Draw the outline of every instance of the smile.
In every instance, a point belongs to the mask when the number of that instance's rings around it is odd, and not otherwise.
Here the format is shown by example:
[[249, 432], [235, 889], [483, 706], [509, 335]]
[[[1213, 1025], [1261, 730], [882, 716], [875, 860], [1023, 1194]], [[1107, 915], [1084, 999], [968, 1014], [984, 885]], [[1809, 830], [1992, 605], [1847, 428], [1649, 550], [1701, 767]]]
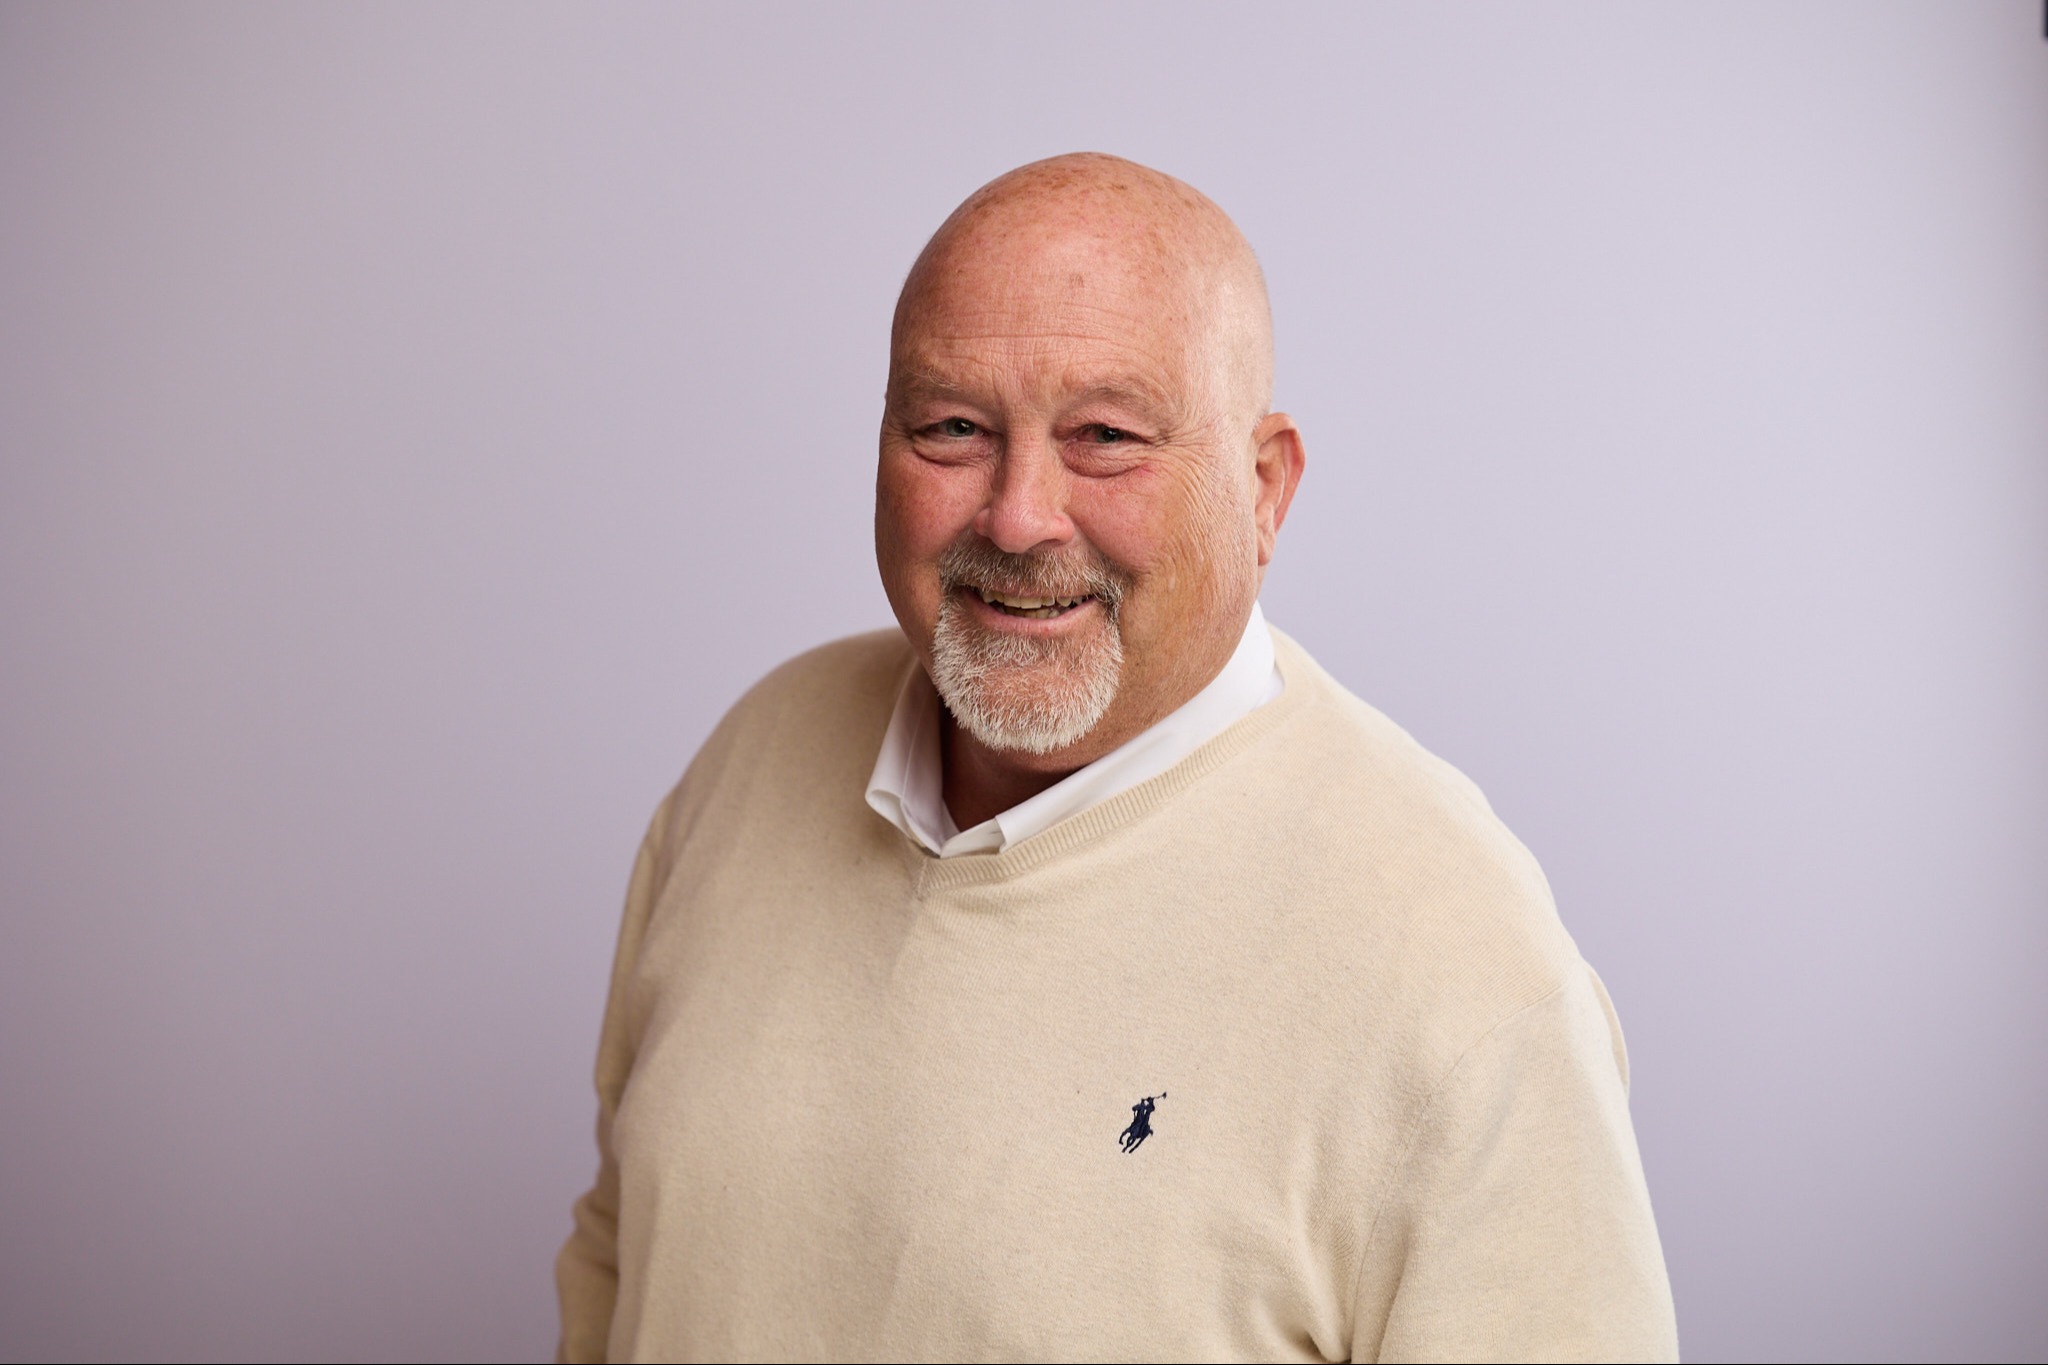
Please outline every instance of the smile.
[[981, 587], [970, 588], [984, 603], [1008, 615], [1036, 619], [1049, 619], [1057, 617], [1093, 599], [1092, 595], [1072, 597], [1045, 597], [1008, 594]]

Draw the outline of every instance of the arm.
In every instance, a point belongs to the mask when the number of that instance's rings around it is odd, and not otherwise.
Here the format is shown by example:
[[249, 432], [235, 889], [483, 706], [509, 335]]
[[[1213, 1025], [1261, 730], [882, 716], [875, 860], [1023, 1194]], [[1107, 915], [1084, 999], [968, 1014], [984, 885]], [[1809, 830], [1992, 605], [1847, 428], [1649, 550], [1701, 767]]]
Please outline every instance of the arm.
[[630, 998], [632, 978], [645, 928], [660, 888], [658, 833], [665, 828], [669, 803], [664, 801], [637, 855], [616, 951], [596, 1062], [598, 1171], [594, 1186], [575, 1203], [573, 1229], [554, 1265], [562, 1320], [556, 1359], [563, 1361], [601, 1361], [606, 1358], [618, 1283], [617, 1249], [619, 1173], [612, 1142], [613, 1122], [636, 1051], [638, 1035]]
[[1677, 1338], [1670, 1291], [1627, 1108], [1627, 1063], [1610, 1003], [1590, 968], [1581, 968], [1555, 991], [1506, 1019], [1464, 1053], [1441, 1083], [1421, 1119], [1366, 1247], [1356, 1297], [1354, 1360], [1676, 1360]]

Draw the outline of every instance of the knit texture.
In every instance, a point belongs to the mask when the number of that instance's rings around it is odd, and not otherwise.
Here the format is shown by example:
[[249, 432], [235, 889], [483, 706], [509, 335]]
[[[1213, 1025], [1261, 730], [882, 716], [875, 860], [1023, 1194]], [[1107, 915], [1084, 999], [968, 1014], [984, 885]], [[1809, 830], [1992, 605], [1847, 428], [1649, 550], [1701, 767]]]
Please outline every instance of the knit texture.
[[1285, 692], [1165, 773], [997, 854], [934, 859], [869, 809], [861, 796], [911, 650], [895, 631], [836, 642], [782, 666], [729, 712], [655, 816], [632, 876], [597, 1062], [599, 1171], [557, 1264], [566, 1359], [1657, 1360], [1677, 1357], [1671, 1298], [1627, 1110], [1625, 1051], [1608, 997], [1558, 921], [1540, 871], [1471, 785], [1274, 633]]

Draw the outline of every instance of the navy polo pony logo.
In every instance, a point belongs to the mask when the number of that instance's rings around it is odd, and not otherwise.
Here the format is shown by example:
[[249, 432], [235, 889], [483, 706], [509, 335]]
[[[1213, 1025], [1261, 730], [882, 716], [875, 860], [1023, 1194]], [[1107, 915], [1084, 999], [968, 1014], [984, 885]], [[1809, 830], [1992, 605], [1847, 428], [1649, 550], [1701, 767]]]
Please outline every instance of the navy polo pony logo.
[[1158, 1096], [1146, 1096], [1132, 1107], [1134, 1118], [1120, 1136], [1120, 1144], [1124, 1154], [1132, 1154], [1152, 1133], [1150, 1119], [1156, 1107], [1155, 1100], [1167, 1098], [1167, 1092], [1162, 1091]]

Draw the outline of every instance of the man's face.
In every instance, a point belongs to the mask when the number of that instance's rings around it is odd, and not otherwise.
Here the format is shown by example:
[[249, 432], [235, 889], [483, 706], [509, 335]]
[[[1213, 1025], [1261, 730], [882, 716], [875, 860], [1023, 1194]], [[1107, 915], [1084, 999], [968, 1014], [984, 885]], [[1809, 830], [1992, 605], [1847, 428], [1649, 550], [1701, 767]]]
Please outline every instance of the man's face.
[[1261, 414], [1246, 411], [1201, 289], [1157, 264], [1119, 254], [1087, 236], [1050, 230], [958, 244], [913, 286], [899, 321], [881, 439], [877, 508], [878, 561], [893, 609], [956, 718], [984, 745], [1064, 766], [1093, 759], [1161, 718], [1206, 683], [1228, 658], [1258, 590], [1262, 552], [1254, 517], [1253, 425]]

